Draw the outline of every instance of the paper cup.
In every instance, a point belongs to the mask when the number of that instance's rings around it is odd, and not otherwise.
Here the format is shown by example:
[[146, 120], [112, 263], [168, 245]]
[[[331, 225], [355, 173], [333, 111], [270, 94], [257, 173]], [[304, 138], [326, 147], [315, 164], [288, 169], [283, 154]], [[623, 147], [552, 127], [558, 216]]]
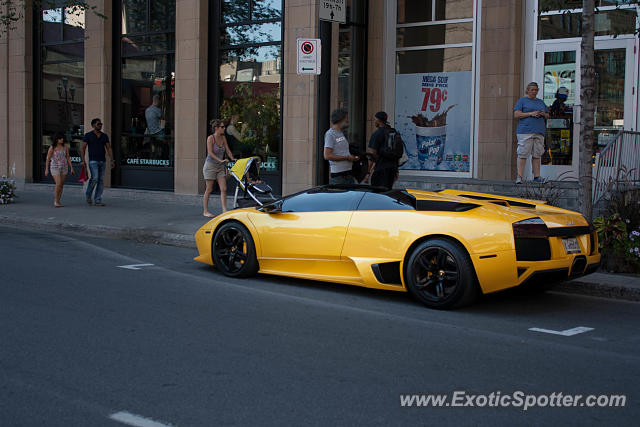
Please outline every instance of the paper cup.
[[418, 157], [421, 162], [428, 160], [431, 162], [435, 161], [437, 165], [442, 162], [446, 139], [446, 134], [447, 126], [435, 127], [422, 127], [416, 126], [416, 137]]

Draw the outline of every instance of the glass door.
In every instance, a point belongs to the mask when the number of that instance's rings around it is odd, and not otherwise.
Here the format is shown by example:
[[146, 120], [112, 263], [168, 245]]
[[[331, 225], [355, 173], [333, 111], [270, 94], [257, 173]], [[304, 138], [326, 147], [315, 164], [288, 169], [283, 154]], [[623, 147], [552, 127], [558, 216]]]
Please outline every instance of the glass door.
[[[541, 96], [550, 111], [545, 139], [545, 152], [542, 158], [541, 176], [551, 180], [578, 179], [580, 116], [580, 40], [574, 40], [563, 42], [539, 43], [537, 51], [537, 73], [541, 86]], [[594, 126], [595, 133], [594, 156], [612, 140], [620, 129], [635, 129], [635, 113], [634, 109], [636, 96], [633, 85], [636, 73], [634, 47], [635, 41], [631, 38], [595, 40], [596, 92], [595, 119]]]
[[578, 172], [577, 161], [579, 157], [578, 146], [580, 96], [579, 92], [580, 74], [580, 47], [579, 42], [572, 41], [563, 43], [543, 44], [538, 47], [537, 55], [539, 75], [540, 95], [549, 109], [550, 117], [546, 122], [547, 130], [545, 137], [545, 152], [541, 159], [541, 176], [553, 180], [572, 178], [577, 180]]

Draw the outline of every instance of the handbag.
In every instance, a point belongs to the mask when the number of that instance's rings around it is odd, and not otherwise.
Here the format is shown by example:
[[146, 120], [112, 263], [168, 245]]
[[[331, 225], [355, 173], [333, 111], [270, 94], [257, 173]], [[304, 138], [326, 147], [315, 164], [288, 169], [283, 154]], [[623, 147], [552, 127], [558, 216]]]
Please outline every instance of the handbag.
[[88, 177], [85, 165], [83, 164], [78, 178], [78, 182], [84, 183], [84, 182], [88, 181]]
[[399, 167], [404, 165], [409, 159], [405, 149], [404, 151], [403, 149], [403, 153], [402, 155], [398, 160], [398, 165]]

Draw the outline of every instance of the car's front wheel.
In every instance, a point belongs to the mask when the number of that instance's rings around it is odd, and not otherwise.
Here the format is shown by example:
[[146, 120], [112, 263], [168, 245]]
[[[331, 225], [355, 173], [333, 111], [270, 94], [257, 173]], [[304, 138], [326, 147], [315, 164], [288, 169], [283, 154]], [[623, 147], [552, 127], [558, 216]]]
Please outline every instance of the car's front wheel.
[[224, 274], [231, 277], [247, 277], [255, 274], [258, 270], [255, 246], [251, 235], [245, 226], [237, 222], [230, 222], [222, 225], [215, 233], [212, 244], [213, 260], [220, 271]]
[[471, 303], [477, 295], [478, 289], [472, 263], [467, 254], [459, 244], [443, 239], [430, 239], [418, 245], [410, 254], [405, 271], [405, 281], [408, 291], [417, 299], [431, 308], [443, 309], [462, 306]]

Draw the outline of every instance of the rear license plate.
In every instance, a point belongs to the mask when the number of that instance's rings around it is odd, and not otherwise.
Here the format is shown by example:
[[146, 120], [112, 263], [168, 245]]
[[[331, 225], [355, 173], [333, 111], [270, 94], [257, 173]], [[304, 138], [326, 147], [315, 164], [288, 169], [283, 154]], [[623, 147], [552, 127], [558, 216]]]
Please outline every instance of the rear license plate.
[[580, 253], [581, 251], [580, 247], [578, 243], [577, 238], [573, 237], [569, 238], [563, 238], [562, 241], [564, 247], [567, 254]]

